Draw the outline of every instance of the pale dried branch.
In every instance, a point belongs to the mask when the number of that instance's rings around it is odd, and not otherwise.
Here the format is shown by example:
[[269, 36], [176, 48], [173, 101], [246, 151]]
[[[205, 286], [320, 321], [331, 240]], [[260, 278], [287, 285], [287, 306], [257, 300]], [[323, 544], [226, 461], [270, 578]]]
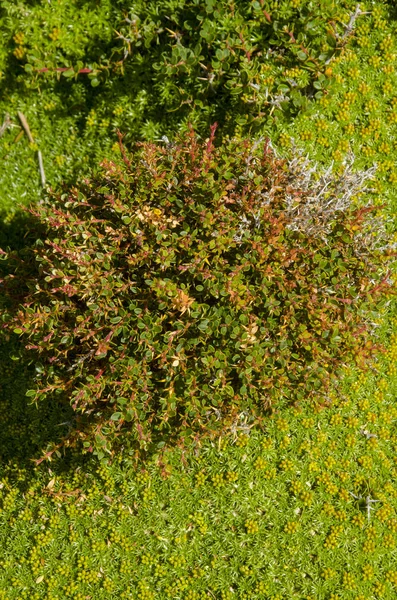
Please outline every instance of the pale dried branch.
[[[335, 36], [337, 40], [342, 46], [346, 44], [347, 39], [353, 31], [355, 24], [357, 18], [362, 15], [371, 14], [371, 11], [362, 12], [358, 3], [354, 13], [349, 14], [349, 20], [348, 24], [341, 23], [343, 24], [345, 29], [342, 35], [338, 34], [334, 25]], [[326, 65], [330, 63], [333, 59], [335, 55], [333, 55], [327, 59], [324, 64]]]
[[355, 22], [358, 17], [362, 15], [371, 14], [371, 11], [367, 11], [365, 12], [361, 11], [359, 3], [355, 10], [355, 12], [350, 14], [350, 16], [348, 24], [343, 24], [345, 28], [344, 33], [340, 36], [339, 37], [337, 33], [337, 36], [341, 40], [345, 40], [352, 32], [354, 28]]
[[[34, 144], [34, 139], [30, 130], [27, 120], [25, 116], [22, 112], [18, 111], [18, 116], [31, 144]], [[43, 163], [41, 151], [38, 149], [38, 155], [39, 169], [41, 181], [43, 188], [44, 188], [46, 184], [46, 180], [45, 175]]]
[[3, 123], [0, 127], [0, 138], [2, 137], [6, 130], [10, 127], [11, 127], [11, 120], [9, 114], [6, 113], [5, 118]]
[[32, 135], [26, 118], [22, 112], [18, 111], [18, 116], [25, 131], [28, 137], [30, 143], [34, 144], [34, 140]]
[[43, 163], [41, 151], [39, 149], [38, 154], [39, 167], [40, 173], [42, 186], [45, 187], [46, 183], [46, 181]]

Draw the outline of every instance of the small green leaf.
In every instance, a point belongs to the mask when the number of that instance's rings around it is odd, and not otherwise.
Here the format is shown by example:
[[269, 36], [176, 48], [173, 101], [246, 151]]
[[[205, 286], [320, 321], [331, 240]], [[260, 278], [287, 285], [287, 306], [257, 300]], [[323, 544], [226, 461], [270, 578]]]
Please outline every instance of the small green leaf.
[[290, 91], [290, 87], [288, 85], [282, 84], [278, 86], [278, 92], [282, 93], [286, 93]]
[[130, 410], [128, 410], [125, 415], [125, 421], [130, 422], [133, 420], [134, 416], [133, 412]]
[[26, 393], [26, 397], [32, 397], [36, 395], [36, 390], [28, 390]]
[[123, 413], [119, 412], [116, 412], [111, 415], [111, 419], [112, 421], [116, 421], [120, 420], [121, 414]]
[[19, 328], [17, 328], [13, 330], [15, 332], [13, 333], [19, 334], [23, 332], [23, 330]]
[[110, 321], [111, 324], [116, 324], [120, 322], [122, 318], [119, 316], [113, 318], [111, 318]]

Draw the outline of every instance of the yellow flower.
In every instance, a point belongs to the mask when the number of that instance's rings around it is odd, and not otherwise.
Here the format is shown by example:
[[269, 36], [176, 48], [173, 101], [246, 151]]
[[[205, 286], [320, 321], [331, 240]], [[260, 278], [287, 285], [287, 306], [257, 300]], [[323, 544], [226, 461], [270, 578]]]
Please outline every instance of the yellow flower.
[[298, 528], [298, 523], [294, 521], [291, 521], [286, 524], [284, 528], [284, 532], [289, 534], [293, 534], [297, 532]]
[[13, 38], [14, 42], [19, 45], [23, 45], [25, 42], [25, 36], [24, 32], [19, 32], [15, 34]]
[[14, 51], [13, 53], [16, 58], [20, 60], [21, 59], [23, 58], [25, 54], [25, 50], [22, 46], [18, 46]]

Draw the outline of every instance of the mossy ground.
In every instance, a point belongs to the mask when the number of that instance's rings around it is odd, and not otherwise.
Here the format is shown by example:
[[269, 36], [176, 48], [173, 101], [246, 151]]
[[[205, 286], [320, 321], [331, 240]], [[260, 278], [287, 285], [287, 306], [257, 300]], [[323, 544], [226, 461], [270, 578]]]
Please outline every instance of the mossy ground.
[[[3, 464], [1, 482], [0, 542], [2, 550], [0, 578], [0, 598], [205, 598], [284, 598], [346, 599], [395, 598], [397, 579], [396, 565], [397, 521], [397, 408], [395, 404], [397, 339], [394, 334], [388, 341], [388, 352], [367, 373], [348, 372], [334, 395], [331, 407], [280, 408], [270, 419], [264, 431], [251, 430], [248, 415], [241, 415], [240, 429], [226, 437], [205, 443], [194, 452], [171, 451], [158, 466], [153, 459], [137, 471], [127, 451], [121, 453], [113, 464], [101, 465], [74, 456], [35, 468], [17, 459]], [[14, 438], [32, 434], [39, 424], [13, 422]]]

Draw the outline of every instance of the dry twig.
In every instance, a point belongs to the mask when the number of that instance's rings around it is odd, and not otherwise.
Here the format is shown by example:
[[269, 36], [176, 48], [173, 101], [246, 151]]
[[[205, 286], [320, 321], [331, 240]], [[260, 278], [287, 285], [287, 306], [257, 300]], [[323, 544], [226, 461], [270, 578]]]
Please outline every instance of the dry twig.
[[[359, 3], [356, 8], [354, 13], [351, 12], [348, 24], [342, 23], [345, 28], [343, 34], [339, 35], [336, 31], [335, 23], [333, 24], [336, 40], [340, 43], [342, 48], [345, 44], [347, 39], [351, 34], [354, 28], [355, 22], [358, 17], [362, 15], [371, 14], [370, 10], [366, 12], [361, 11]], [[329, 64], [334, 57], [333, 55], [325, 61], [325, 64]]]
[[350, 14], [350, 17], [349, 22], [347, 25], [343, 24], [345, 28], [344, 32], [340, 38], [342, 40], [344, 40], [350, 35], [354, 28], [355, 22], [358, 17], [362, 15], [371, 14], [370, 10], [366, 12], [361, 11], [359, 3], [355, 10], [355, 12]]
[[0, 128], [0, 138], [2, 137], [6, 130], [10, 127], [11, 127], [11, 122], [9, 114], [6, 113], [4, 121]]
[[22, 112], [18, 111], [18, 116], [25, 131], [28, 137], [30, 143], [34, 144], [34, 140], [32, 135], [27, 121], [26, 118]]
[[[26, 118], [22, 112], [18, 111], [18, 116], [31, 144], [34, 144], [34, 139], [32, 135]], [[46, 181], [43, 163], [42, 155], [40, 150], [38, 150], [38, 156], [39, 168], [42, 186], [45, 187]]]
[[[380, 502], [380, 500], [373, 499], [368, 495], [365, 499], [365, 503], [367, 511], [368, 523], [370, 522], [370, 511], [373, 510], [372, 504], [375, 503]], [[357, 496], [351, 492], [349, 492], [355, 499], [359, 501], [364, 499], [361, 495]]]

